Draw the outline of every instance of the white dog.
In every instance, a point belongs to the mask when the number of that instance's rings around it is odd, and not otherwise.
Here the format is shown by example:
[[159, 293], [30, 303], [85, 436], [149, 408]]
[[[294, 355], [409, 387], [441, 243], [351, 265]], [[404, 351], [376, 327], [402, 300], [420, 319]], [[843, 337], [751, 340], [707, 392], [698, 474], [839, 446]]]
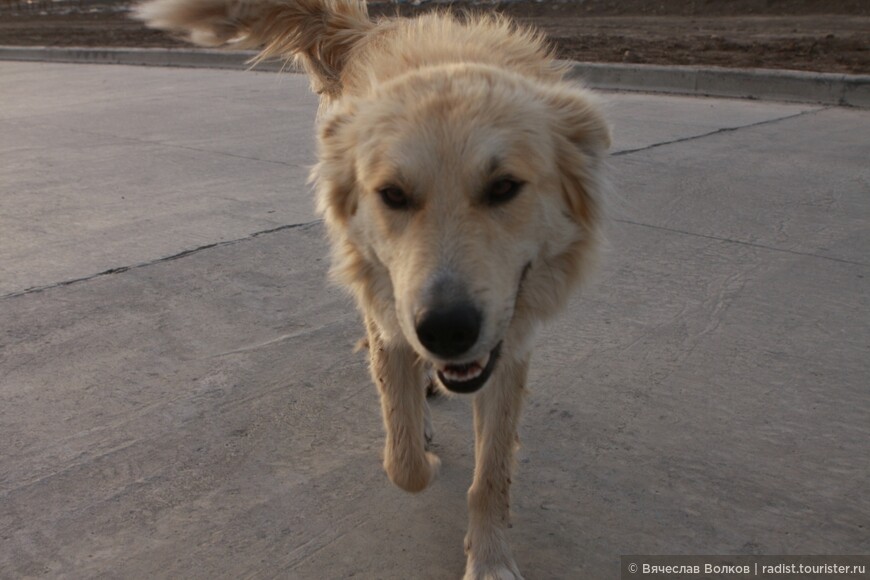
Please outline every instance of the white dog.
[[470, 522], [466, 540], [466, 579], [521, 578], [506, 540], [513, 455], [534, 330], [540, 321], [557, 313], [587, 269], [598, 239], [602, 160], [610, 143], [608, 127], [589, 93], [564, 79], [566, 70], [546, 48], [540, 36], [497, 16], [457, 17], [444, 12], [411, 19], [370, 20], [365, 4], [354, 0], [156, 0], [138, 7], [137, 16], [151, 26], [180, 34], [197, 44], [262, 48], [259, 58], [295, 57], [305, 69], [322, 101], [318, 162], [312, 175], [334, 249], [334, 276], [354, 293], [367, 328], [373, 379], [380, 392], [386, 433], [384, 467], [393, 483], [411, 492], [423, 490], [436, 476], [440, 460], [426, 449], [425, 371], [431, 366], [441, 389], [474, 395], [476, 467], [468, 498]]

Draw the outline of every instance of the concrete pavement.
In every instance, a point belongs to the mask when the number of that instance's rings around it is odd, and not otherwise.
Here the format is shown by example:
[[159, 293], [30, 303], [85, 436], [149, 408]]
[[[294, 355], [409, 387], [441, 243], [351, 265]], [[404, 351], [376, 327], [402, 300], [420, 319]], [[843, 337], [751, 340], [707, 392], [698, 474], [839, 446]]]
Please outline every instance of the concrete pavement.
[[[436, 450], [444, 462], [440, 480], [422, 495], [410, 496], [390, 486], [379, 465], [382, 434], [376, 395], [362, 356], [351, 351], [363, 331], [348, 299], [326, 283], [327, 247], [305, 183], [316, 104], [302, 76], [232, 71], [0, 62], [0, 442], [0, 577], [131, 578], [456, 578], [462, 574], [465, 495], [474, 462], [468, 399], [435, 401]], [[514, 488], [513, 552], [527, 578], [616, 578], [620, 554], [870, 554], [870, 257], [870, 112], [846, 108], [611, 93], [610, 117], [615, 129], [609, 245], [595, 280], [537, 340]]]

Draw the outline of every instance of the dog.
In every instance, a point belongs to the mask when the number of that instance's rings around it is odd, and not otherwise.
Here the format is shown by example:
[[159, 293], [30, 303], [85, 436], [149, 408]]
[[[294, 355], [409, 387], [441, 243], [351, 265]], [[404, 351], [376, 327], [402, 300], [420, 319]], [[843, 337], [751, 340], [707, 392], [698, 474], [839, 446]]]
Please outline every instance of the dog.
[[271, 58], [294, 59], [307, 73], [321, 103], [318, 126], [318, 161], [312, 171], [319, 212], [323, 215], [333, 251], [332, 275], [353, 293], [366, 326], [372, 378], [380, 393], [386, 436], [383, 465], [392, 483], [409, 492], [421, 492], [435, 479], [441, 461], [426, 447], [431, 430], [424, 385], [430, 371], [439, 389], [452, 393], [474, 393], [475, 471], [468, 494], [469, 526], [465, 539], [466, 579], [521, 579], [506, 538], [512, 465], [534, 334], [541, 322], [557, 314], [592, 265], [600, 236], [605, 158], [611, 142], [609, 128], [595, 95], [566, 79], [567, 66], [557, 60], [541, 35], [495, 15], [455, 15], [446, 11], [408, 18], [370, 19], [365, 3], [355, 0], [153, 0], [137, 7], [135, 16], [151, 27], [168, 31], [199, 45], [260, 49], [256, 62]]

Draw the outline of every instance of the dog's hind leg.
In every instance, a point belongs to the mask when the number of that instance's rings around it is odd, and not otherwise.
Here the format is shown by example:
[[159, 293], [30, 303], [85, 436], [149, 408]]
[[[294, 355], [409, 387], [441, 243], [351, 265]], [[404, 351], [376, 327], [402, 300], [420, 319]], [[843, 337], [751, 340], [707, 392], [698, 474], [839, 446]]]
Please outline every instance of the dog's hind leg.
[[476, 462], [473, 483], [468, 493], [469, 527], [465, 542], [467, 557], [465, 580], [521, 580], [521, 576], [511, 555], [505, 532], [509, 525], [511, 470], [517, 441], [517, 429], [529, 362], [527, 354], [522, 360], [501, 360], [490, 385], [484, 388], [474, 399], [475, 454]]
[[384, 467], [391, 481], [396, 485], [409, 492], [419, 492], [426, 488], [436, 476], [441, 463], [437, 456], [425, 450], [425, 392], [423, 386], [423, 370], [415, 353], [403, 339], [399, 338], [392, 342], [385, 341], [375, 322], [367, 317], [366, 324], [369, 339], [370, 367], [373, 379], [380, 392], [383, 418], [386, 431], [386, 440], [384, 454]]
[[424, 374], [425, 390], [424, 413], [424, 437], [426, 445], [426, 449], [429, 450], [434, 439], [435, 432], [433, 424], [429, 399], [433, 399], [439, 397], [439, 392], [435, 384], [435, 374], [433, 369], [428, 364]]
[[432, 419], [430, 406], [428, 401], [424, 400], [424, 436], [425, 450], [429, 450], [434, 439], [434, 429]]

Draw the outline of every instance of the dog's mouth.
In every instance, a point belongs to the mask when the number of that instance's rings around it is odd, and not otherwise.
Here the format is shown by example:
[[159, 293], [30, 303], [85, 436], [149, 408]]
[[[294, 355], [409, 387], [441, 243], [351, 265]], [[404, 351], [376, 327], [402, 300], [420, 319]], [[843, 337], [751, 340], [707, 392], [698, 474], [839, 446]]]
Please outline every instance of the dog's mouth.
[[463, 394], [473, 393], [480, 389], [487, 381], [492, 373], [500, 354], [501, 341], [494, 349], [480, 359], [468, 363], [458, 364], [436, 364], [435, 369], [439, 380], [444, 387], [453, 392]]
[[[469, 394], [477, 391], [484, 386], [492, 374], [500, 355], [503, 340], [499, 342], [488, 354], [477, 360], [461, 364], [441, 363], [431, 363], [439, 380], [446, 389], [459, 394]], [[516, 294], [514, 298], [514, 312], [522, 290], [523, 283], [533, 265], [529, 261], [523, 268], [519, 276]]]

